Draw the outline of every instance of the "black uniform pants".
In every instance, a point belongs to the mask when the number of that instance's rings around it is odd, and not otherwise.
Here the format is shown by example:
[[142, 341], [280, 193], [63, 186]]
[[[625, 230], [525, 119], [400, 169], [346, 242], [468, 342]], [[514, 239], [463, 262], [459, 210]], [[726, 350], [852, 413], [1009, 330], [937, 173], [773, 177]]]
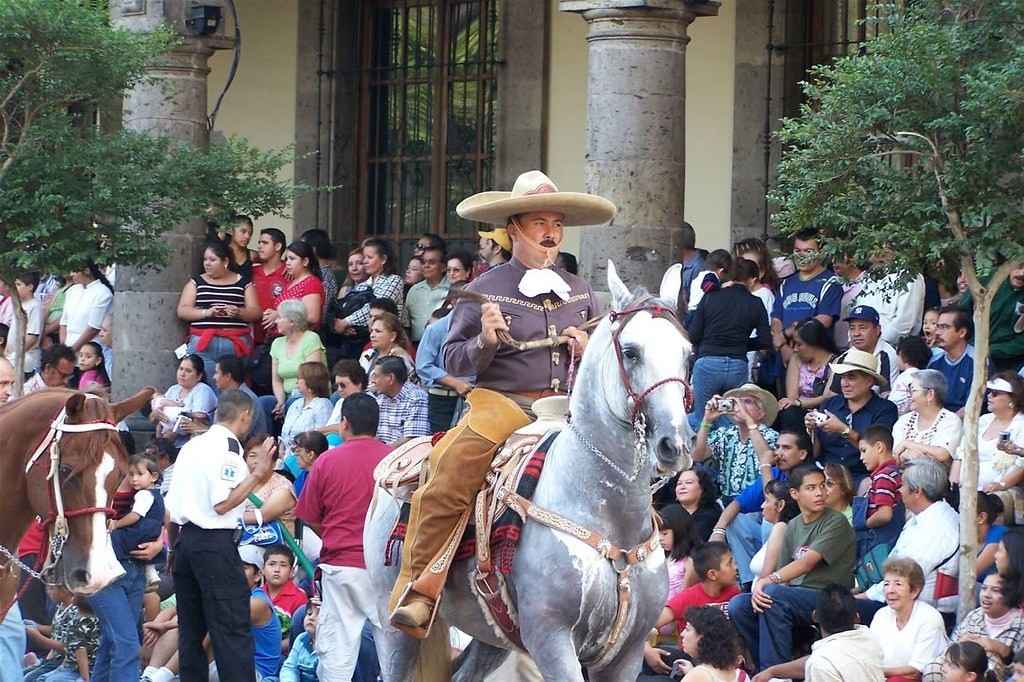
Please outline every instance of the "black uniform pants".
[[179, 648], [180, 678], [183, 682], [205, 682], [209, 677], [209, 666], [203, 646], [203, 638], [209, 633], [220, 680], [224, 682], [255, 682], [254, 647], [250, 624], [249, 590], [238, 554], [234, 530], [207, 530], [187, 523], [180, 531], [174, 550], [173, 572], [179, 629]]

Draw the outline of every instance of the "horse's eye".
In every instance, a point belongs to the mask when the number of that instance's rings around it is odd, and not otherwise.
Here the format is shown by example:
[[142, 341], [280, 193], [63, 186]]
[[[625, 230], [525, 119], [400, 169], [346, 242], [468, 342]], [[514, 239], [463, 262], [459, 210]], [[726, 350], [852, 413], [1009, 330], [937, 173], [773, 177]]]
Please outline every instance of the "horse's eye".
[[632, 347], [627, 347], [623, 349], [623, 358], [631, 362], [637, 362], [640, 358], [640, 354], [638, 350]]
[[61, 464], [59, 470], [61, 478], [64, 479], [70, 478], [73, 472], [73, 468], [70, 466], [65, 464]]

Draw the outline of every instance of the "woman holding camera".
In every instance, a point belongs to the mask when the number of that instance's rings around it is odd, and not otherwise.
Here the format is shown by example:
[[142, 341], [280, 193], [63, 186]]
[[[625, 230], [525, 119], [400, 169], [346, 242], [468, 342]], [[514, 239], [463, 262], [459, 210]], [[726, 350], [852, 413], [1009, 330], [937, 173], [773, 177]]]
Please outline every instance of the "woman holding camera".
[[[1012, 371], [1006, 371], [995, 375], [986, 385], [988, 392], [987, 403], [989, 412], [979, 418], [977, 448], [979, 465], [978, 476], [978, 489], [987, 492], [997, 492], [1004, 491], [1021, 484], [1024, 479], [1024, 469], [1018, 463], [1018, 457], [1024, 456], [1024, 380]], [[958, 483], [963, 449], [959, 448], [955, 453], [950, 479]]]
[[[726, 392], [724, 396], [714, 396], [706, 403], [704, 417], [698, 430], [693, 456], [694, 462], [705, 462], [717, 471], [717, 483], [723, 497], [732, 498], [759, 478], [759, 455], [770, 462], [779, 434], [770, 427], [778, 414], [778, 404], [773, 395], [754, 384], [749, 383]], [[716, 426], [715, 422], [723, 415], [732, 423]]]

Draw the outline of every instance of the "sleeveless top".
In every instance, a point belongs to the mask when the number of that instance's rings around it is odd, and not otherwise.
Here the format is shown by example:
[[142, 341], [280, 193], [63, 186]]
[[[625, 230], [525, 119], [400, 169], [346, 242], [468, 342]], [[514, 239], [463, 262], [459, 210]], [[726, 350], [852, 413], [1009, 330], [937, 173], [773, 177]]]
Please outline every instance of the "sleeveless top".
[[826, 379], [829, 371], [829, 363], [831, 360], [826, 362], [816, 371], [812, 370], [809, 365], [801, 362], [799, 365], [799, 372], [798, 393], [800, 398], [806, 398], [817, 397], [821, 392], [815, 392], [814, 384], [817, 381]]
[[281, 644], [282, 636], [280, 623], [274, 606], [268, 595], [260, 587], [252, 587], [250, 596], [263, 600], [270, 609], [270, 618], [263, 626], [252, 625], [251, 630], [254, 646], [254, 659], [257, 672], [264, 677], [277, 675], [281, 664]]
[[[192, 280], [196, 288], [196, 301], [195, 306], [200, 309], [208, 309], [218, 305], [231, 305], [241, 308], [245, 308], [245, 290], [251, 283], [250, 279], [241, 274], [237, 283], [229, 284], [214, 284], [209, 282], [201, 275], [195, 275]], [[190, 322], [191, 327], [200, 329], [211, 328], [233, 328], [248, 329], [250, 324], [239, 318], [212, 317], [207, 319]]]

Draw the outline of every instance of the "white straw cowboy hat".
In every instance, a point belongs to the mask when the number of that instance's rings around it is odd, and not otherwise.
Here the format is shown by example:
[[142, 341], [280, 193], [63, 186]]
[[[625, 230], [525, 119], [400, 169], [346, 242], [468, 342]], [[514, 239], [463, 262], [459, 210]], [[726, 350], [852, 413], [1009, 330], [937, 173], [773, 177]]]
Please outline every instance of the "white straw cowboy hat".
[[855, 370], [870, 375], [883, 390], [888, 387], [888, 380], [879, 373], [879, 359], [871, 353], [852, 348], [830, 366], [835, 375], [841, 375]]
[[615, 216], [617, 209], [610, 200], [591, 194], [559, 191], [553, 181], [541, 171], [533, 170], [521, 174], [516, 181], [511, 192], [503, 191], [488, 191], [476, 194], [465, 199], [456, 208], [457, 214], [464, 219], [505, 227], [510, 216], [532, 212], [556, 212], [564, 215], [563, 224], [569, 226], [600, 225], [608, 222]]
[[777, 399], [769, 392], [755, 384], [751, 383], [747, 383], [728, 391], [721, 397], [726, 398], [737, 398], [743, 396], [753, 397], [759, 401], [765, 413], [762, 423], [769, 426], [774, 423], [779, 411], [779, 407]]

